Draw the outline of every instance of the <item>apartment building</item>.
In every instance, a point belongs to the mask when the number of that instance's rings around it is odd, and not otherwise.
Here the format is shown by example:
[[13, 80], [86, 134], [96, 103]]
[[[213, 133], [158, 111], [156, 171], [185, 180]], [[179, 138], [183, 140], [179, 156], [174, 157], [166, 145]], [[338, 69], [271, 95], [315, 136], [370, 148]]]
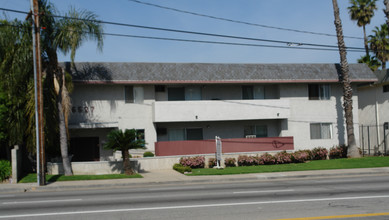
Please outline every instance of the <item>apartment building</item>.
[[[153, 151], [160, 155], [179, 155], [188, 151], [174, 152], [176, 148], [170, 148], [166, 152], [161, 146], [172, 146], [176, 143], [186, 144], [186, 149], [193, 149], [200, 145], [198, 141], [214, 140], [216, 135], [226, 140], [235, 140], [237, 148], [234, 152], [248, 151], [241, 142], [246, 139], [270, 140], [274, 146], [280, 141], [276, 138], [289, 137], [292, 141], [291, 150], [308, 149], [320, 146], [329, 148], [333, 146], [347, 143], [346, 132], [342, 103], [342, 86], [339, 82], [339, 74], [340, 68], [338, 64], [227, 64], [205, 63], [76, 63], [76, 68], [71, 70], [68, 63], [62, 64], [73, 76], [74, 90], [71, 95], [73, 107], [69, 123], [71, 142], [71, 149], [77, 161], [112, 160], [113, 152], [102, 149], [108, 133], [113, 129], [136, 129], [143, 133], [147, 144], [147, 151]], [[355, 135], [359, 141], [358, 116], [358, 99], [357, 84], [374, 82], [378, 79], [365, 64], [350, 64], [350, 75], [354, 92], [353, 96]], [[252, 151], [263, 151], [254, 147]], [[195, 152], [202, 154], [201, 150]]]

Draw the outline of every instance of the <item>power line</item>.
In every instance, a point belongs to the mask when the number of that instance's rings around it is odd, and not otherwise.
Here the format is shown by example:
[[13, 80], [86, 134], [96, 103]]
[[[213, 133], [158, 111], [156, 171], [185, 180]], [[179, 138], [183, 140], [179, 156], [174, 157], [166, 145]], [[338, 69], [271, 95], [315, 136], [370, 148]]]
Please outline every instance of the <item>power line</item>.
[[[65, 16], [55, 15], [44, 15], [49, 16], [57, 18], [69, 19], [85, 21], [90, 21], [97, 22], [103, 24], [130, 27], [135, 28], [155, 30], [162, 31], [180, 33], [198, 35], [227, 38], [243, 40], [258, 41], [272, 43], [284, 44], [288, 45], [307, 46], [320, 47], [335, 48], [339, 47], [336, 45], [328, 45], [318, 44], [306, 43], [287, 41], [272, 40], [266, 39], [246, 37], [230, 35], [226, 35], [210, 33], [181, 30], [175, 29], [163, 28], [147, 26], [124, 23], [113, 22], [100, 20], [94, 20], [75, 18]], [[0, 8], [0, 10], [15, 12], [20, 13], [28, 13], [26, 12], [12, 10], [8, 9]], [[362, 48], [354, 47], [348, 47], [345, 49], [352, 49], [359, 50]]]
[[[181, 13], [189, 14], [213, 19], [218, 20], [247, 25], [265, 28], [273, 29], [292, 32], [317, 35], [335, 37], [338, 35], [332, 34], [322, 33], [318, 32], [306, 31], [294, 29], [278, 27], [249, 22], [236, 20], [231, 19], [227, 18], [218, 17], [210, 15], [202, 14], [194, 12], [168, 7], [156, 4], [141, 1], [137, 0], [127, 0], [136, 3], [145, 5], [173, 11]], [[358, 39], [362, 39], [364, 38], [358, 37], [348, 36], [344, 36], [345, 38]]]
[[[211, 44], [227, 45], [234, 46], [238, 46], [259, 47], [275, 48], [284, 49], [297, 49], [306, 50], [327, 51], [338, 51], [338, 49], [332, 48], [307, 47], [300, 47], [286, 46], [270, 45], [256, 44], [238, 43], [232, 42], [218, 41], [214, 41], [196, 40], [192, 39], [172, 38], [160, 37], [150, 36], [134, 35], [124, 34], [108, 33], [104, 32], [101, 34], [108, 36], [122, 37], [135, 38], [147, 39], [156, 40], [175, 41], [182, 42], [198, 43]], [[361, 49], [347, 49], [348, 52], [364, 52], [364, 48], [359, 48]], [[8, 26], [15, 27], [19, 28], [20, 26], [16, 25], [2, 24], [0, 24], [0, 28], [2, 26]], [[88, 32], [83, 32], [86, 33], [90, 33]]]

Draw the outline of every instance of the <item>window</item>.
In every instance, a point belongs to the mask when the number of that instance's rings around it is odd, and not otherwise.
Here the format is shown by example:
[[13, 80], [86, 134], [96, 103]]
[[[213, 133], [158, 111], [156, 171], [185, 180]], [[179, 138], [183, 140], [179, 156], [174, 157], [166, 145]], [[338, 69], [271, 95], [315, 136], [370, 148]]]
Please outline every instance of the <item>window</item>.
[[168, 88], [168, 100], [170, 101], [174, 101], [193, 100], [202, 100], [201, 87], [195, 86], [189, 86], [187, 87], [172, 87]]
[[125, 86], [125, 103], [134, 103], [134, 93], [133, 86]]
[[384, 84], [383, 89], [384, 94], [385, 92], [389, 92], [389, 85], [385, 85]]
[[264, 87], [262, 86], [242, 86], [242, 99], [264, 99], [265, 95]]
[[249, 126], [245, 126], [244, 129], [244, 137], [252, 136], [259, 137], [268, 137], [267, 125], [254, 125], [256, 126], [251, 125]]
[[155, 85], [155, 92], [165, 92], [165, 86], [163, 85]]
[[327, 84], [309, 84], [308, 86], [308, 90], [309, 100], [329, 100], [330, 98], [330, 86]]
[[143, 103], [144, 97], [144, 92], [143, 87], [137, 86], [138, 87], [130, 86], [125, 86], [125, 103], [136, 103], [140, 104]]
[[330, 123], [311, 123], [310, 126], [310, 133], [311, 139], [331, 139], [332, 137], [332, 124]]
[[168, 101], [180, 101], [185, 100], [185, 88], [183, 87], [171, 87], [169, 88], [168, 89]]
[[179, 128], [177, 129], [169, 129], [168, 132], [168, 137], [169, 141], [191, 140], [203, 140], [203, 132], [202, 128]]

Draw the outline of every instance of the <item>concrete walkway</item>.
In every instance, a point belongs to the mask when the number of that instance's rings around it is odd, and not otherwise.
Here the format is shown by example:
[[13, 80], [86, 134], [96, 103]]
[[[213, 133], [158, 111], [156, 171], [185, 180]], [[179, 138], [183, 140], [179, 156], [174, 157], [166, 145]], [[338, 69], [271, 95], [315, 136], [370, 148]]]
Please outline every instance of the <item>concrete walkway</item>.
[[334, 170], [305, 171], [291, 172], [262, 173], [248, 174], [226, 175], [202, 176], [187, 176], [179, 173], [173, 170], [155, 170], [145, 173], [140, 173], [144, 178], [119, 179], [103, 180], [73, 181], [47, 183], [45, 186], [39, 186], [35, 183], [4, 184], [0, 184], [0, 193], [10, 193], [38, 191], [60, 191], [69, 190], [92, 189], [100, 188], [105, 189], [109, 188], [132, 187], [136, 187], [149, 185], [178, 184], [195, 184], [224, 182], [245, 181], [258, 181], [309, 178], [327, 178], [345, 176], [357, 176], [380, 175], [389, 175], [389, 167], [385, 167], [381, 168], [346, 169]]

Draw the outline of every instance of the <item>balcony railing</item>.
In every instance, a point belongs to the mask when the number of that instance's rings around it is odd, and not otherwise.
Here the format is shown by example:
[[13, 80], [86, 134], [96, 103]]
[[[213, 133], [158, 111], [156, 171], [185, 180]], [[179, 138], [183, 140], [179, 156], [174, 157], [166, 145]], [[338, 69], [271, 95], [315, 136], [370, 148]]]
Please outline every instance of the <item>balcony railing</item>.
[[[294, 150], [294, 144], [293, 137], [269, 137], [265, 138], [244, 138], [226, 139], [222, 139], [222, 152], [225, 153], [254, 152], [262, 152], [290, 150]], [[155, 150], [156, 156], [188, 155], [211, 154], [215, 154], [216, 148], [215, 140], [198, 140], [194, 141], [177, 141], [155, 142]]]
[[193, 101], [163, 101], [154, 103], [154, 122], [162, 122], [207, 121], [240, 120], [272, 119], [287, 119], [290, 115], [290, 105], [289, 100], [271, 99], [265, 99], [263, 100], [215, 100]]

